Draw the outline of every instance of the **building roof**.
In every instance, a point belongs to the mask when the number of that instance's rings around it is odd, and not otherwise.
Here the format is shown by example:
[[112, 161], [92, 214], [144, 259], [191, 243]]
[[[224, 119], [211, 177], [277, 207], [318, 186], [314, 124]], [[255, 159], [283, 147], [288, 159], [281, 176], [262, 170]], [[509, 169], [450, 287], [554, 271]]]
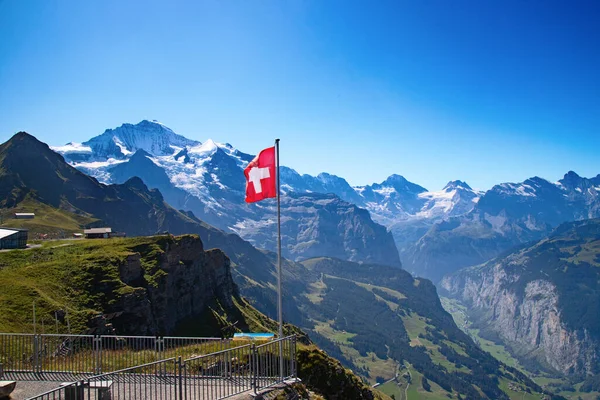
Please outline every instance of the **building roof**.
[[0, 228], [0, 239], [2, 239], [12, 235], [23, 230], [17, 229], [10, 229]]
[[16, 216], [35, 216], [35, 213], [15, 213]]
[[106, 227], [102, 228], [98, 228], [84, 229], [84, 234], [97, 234], [112, 233], [112, 229], [109, 227]]

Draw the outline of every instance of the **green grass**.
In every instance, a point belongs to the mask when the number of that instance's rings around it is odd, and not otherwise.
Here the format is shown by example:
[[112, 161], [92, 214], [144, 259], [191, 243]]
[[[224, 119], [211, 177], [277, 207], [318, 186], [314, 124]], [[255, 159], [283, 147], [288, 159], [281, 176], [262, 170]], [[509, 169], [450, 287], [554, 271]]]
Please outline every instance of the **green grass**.
[[315, 331], [338, 344], [343, 345], [351, 345], [350, 339], [356, 336], [356, 334], [337, 330], [332, 327], [330, 322], [318, 322], [315, 327]]
[[411, 313], [402, 317], [402, 319], [406, 330], [409, 336], [411, 346], [416, 346], [421, 344], [420, 338], [418, 336], [421, 334], [425, 334], [426, 332], [425, 328], [432, 325], [429, 325], [424, 318], [415, 313]]
[[[570, 249], [574, 249], [571, 257], [564, 258], [562, 259], [568, 262], [571, 262], [577, 265], [582, 262], [588, 263], [595, 266], [600, 266], [597, 258], [600, 253], [600, 240], [593, 240], [578, 246], [574, 246], [565, 250], [569, 251]], [[577, 252], [574, 251], [575, 247], [578, 247]]]
[[327, 287], [325, 283], [321, 280], [310, 283], [308, 287], [308, 291], [305, 295], [311, 302], [315, 304], [319, 304], [323, 300], [324, 292]]
[[364, 368], [370, 372], [367, 378], [372, 385], [376, 382], [376, 377], [380, 376], [387, 380], [394, 377], [397, 369], [397, 363], [391, 359], [383, 360], [379, 358], [373, 353], [368, 353], [367, 356], [362, 356], [357, 350], [353, 348], [350, 339], [357, 335], [353, 333], [340, 331], [331, 327], [331, 322], [315, 321], [315, 331], [337, 344], [342, 352], [347, 358], [352, 360], [357, 367]]
[[527, 393], [524, 389], [524, 385], [515, 384], [513, 387], [515, 389], [509, 389], [509, 381], [503, 378], [500, 381], [500, 388], [509, 396], [511, 400], [540, 400], [540, 393]]
[[398, 386], [398, 383], [394, 381], [390, 381], [376, 387], [376, 389], [382, 392], [391, 397], [393, 394], [396, 400], [404, 400], [404, 386]]
[[[430, 380], [429, 381], [431, 388], [429, 392], [424, 390], [422, 386], [422, 381], [423, 375], [410, 366], [409, 369], [412, 379], [407, 391], [407, 400], [418, 400], [422, 399], [431, 400], [448, 400], [449, 398], [447, 396], [448, 392], [443, 389], [438, 385]], [[452, 398], [457, 398], [454, 394]]]
[[[15, 208], [6, 208], [0, 209], [0, 226], [10, 228], [21, 228], [29, 230], [29, 239], [33, 240], [42, 236], [40, 235], [46, 235], [50, 238], [71, 237], [73, 233], [82, 233], [84, 227], [98, 220], [88, 215], [79, 215], [67, 211], [54, 208], [35, 200], [30, 197], [28, 197]], [[32, 212], [36, 214], [34, 219], [14, 219], [14, 213], [18, 212]]]

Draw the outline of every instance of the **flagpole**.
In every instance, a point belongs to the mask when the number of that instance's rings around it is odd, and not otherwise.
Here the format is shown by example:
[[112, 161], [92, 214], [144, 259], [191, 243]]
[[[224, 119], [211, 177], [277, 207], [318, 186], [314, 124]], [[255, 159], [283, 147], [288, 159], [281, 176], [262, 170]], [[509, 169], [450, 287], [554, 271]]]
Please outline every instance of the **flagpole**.
[[277, 280], [278, 288], [278, 335], [280, 340], [279, 344], [280, 360], [280, 377], [283, 377], [283, 352], [281, 339], [283, 338], [283, 329], [282, 306], [282, 287], [281, 246], [281, 233], [280, 202], [280, 178], [279, 167], [280, 163], [279, 156], [279, 143], [280, 139], [275, 139], [276, 161], [276, 174], [277, 196], [277, 237], [278, 259], [277, 258], [278, 270]]

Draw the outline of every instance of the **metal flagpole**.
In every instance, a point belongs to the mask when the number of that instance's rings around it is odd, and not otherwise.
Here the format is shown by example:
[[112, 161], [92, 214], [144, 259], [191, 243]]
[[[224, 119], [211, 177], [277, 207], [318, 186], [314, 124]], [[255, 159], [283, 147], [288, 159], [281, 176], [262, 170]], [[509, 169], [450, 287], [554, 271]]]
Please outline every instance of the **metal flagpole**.
[[277, 237], [278, 257], [277, 261], [278, 267], [277, 281], [278, 285], [278, 334], [280, 341], [279, 340], [280, 363], [280, 377], [283, 378], [283, 368], [284, 364], [283, 359], [283, 348], [281, 339], [283, 338], [283, 329], [282, 306], [282, 278], [281, 255], [281, 243], [280, 210], [280, 181], [279, 164], [280, 166], [279, 157], [279, 143], [280, 139], [275, 139], [276, 155], [276, 173], [277, 195]]

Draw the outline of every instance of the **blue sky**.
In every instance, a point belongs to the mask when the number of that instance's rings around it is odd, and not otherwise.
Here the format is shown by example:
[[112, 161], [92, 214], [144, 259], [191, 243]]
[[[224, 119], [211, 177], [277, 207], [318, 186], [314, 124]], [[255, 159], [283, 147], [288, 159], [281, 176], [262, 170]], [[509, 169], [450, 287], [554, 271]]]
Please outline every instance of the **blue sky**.
[[600, 1], [408, 1], [258, 0], [164, 1], [58, 1], [0, 0], [0, 142], [22, 129], [53, 145], [85, 140], [123, 123], [155, 118], [188, 138], [228, 142], [245, 152], [254, 153], [281, 137], [282, 163], [305, 173], [329, 172], [345, 177], [351, 184], [369, 184], [396, 173], [431, 190], [440, 189], [448, 180], [461, 179], [482, 190], [503, 181], [520, 181], [535, 174], [554, 181], [571, 169], [586, 177], [600, 174], [600, 26]]

